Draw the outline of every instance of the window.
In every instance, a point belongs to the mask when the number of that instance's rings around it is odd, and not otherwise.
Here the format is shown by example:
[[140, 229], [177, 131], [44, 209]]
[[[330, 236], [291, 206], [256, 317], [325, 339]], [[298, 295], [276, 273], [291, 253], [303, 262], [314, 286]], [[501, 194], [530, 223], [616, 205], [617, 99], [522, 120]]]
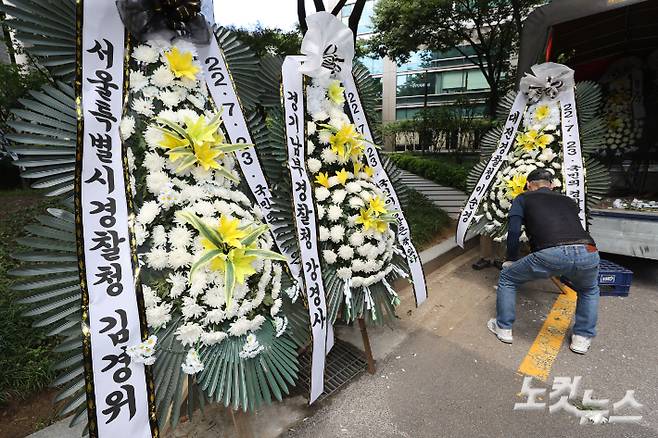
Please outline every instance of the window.
[[400, 71], [409, 71], [425, 69], [429, 67], [431, 63], [429, 61], [428, 52], [415, 52], [411, 54], [409, 61], [404, 64], [400, 65], [398, 69]]
[[442, 93], [447, 93], [463, 91], [465, 87], [464, 86], [464, 71], [448, 71], [442, 73], [441, 87]]
[[383, 62], [382, 58], [375, 58], [375, 59], [365, 56], [358, 60], [369, 70], [372, 75], [377, 75], [383, 73]]
[[[374, 14], [374, 8], [375, 0], [368, 0], [364, 6], [363, 12], [361, 18], [357, 32], [357, 35], [366, 34], [372, 32], [372, 17]], [[353, 3], [347, 5], [342, 8], [341, 13], [341, 19], [346, 26], [349, 22], [349, 17], [353, 9], [354, 5]]]
[[413, 117], [423, 108], [399, 108], [397, 109], [396, 110], [396, 120], [407, 120], [415, 118]]
[[467, 75], [467, 90], [489, 90], [489, 85], [485, 78], [484, 74], [479, 70], [468, 70]]
[[397, 78], [397, 97], [413, 96], [424, 95], [427, 87], [427, 93], [433, 92], [427, 84], [426, 86], [425, 73], [416, 74], [398, 75]]

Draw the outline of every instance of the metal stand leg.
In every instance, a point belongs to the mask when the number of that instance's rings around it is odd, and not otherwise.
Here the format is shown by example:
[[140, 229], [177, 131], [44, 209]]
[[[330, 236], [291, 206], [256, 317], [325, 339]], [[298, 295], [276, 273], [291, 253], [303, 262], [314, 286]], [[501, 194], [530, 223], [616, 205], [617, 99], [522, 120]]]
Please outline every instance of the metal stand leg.
[[235, 431], [238, 438], [253, 438], [254, 436], [252, 432], [250, 422], [249, 424], [248, 414], [240, 410], [234, 410], [229, 408]]
[[358, 322], [361, 333], [364, 346], [364, 349], [368, 365], [368, 369], [367, 370], [369, 374], [375, 374], [376, 370], [375, 363], [373, 356], [367, 331], [365, 322], [363, 318], [359, 318]]

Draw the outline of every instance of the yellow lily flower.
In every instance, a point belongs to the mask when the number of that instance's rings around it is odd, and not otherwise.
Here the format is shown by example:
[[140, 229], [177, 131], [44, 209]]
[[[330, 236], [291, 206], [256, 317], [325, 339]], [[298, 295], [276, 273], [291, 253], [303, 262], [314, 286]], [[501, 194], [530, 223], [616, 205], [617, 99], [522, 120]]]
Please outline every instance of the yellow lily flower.
[[379, 196], [375, 196], [375, 197], [371, 199], [369, 203], [370, 209], [373, 213], [381, 214], [385, 214], [388, 212], [383, 201]]
[[541, 105], [536, 109], [535, 114], [535, 118], [538, 122], [543, 120], [550, 115], [551, 111], [549, 106], [547, 105]]
[[365, 166], [364, 171], [369, 178], [372, 178], [374, 175], [374, 170], [373, 168], [369, 166]]
[[554, 141], [554, 136], [549, 134], [543, 134], [537, 138], [535, 142], [535, 145], [542, 149], [546, 148], [549, 145]]
[[245, 249], [233, 248], [235, 249], [230, 250], [228, 254], [221, 257], [216, 257], [211, 261], [210, 266], [211, 269], [224, 272], [226, 264], [224, 260], [228, 259], [233, 263], [236, 282], [240, 284], [244, 284], [246, 278], [252, 275], [256, 272], [252, 264], [256, 260], [256, 256], [245, 256]]
[[378, 232], [383, 233], [388, 229], [388, 223], [384, 221], [380, 220], [375, 220], [374, 223], [373, 228], [375, 228]]
[[336, 80], [331, 82], [328, 88], [328, 92], [327, 93], [330, 100], [336, 104], [340, 105], [345, 102], [344, 93], [344, 88], [340, 86], [340, 81]]
[[195, 121], [189, 118], [184, 119], [186, 127], [185, 132], [191, 139], [195, 147], [200, 144], [205, 143], [210, 143], [214, 144], [216, 140], [216, 136], [219, 129], [220, 124], [219, 120], [213, 123], [206, 123], [205, 116], [202, 115]]
[[[217, 169], [221, 167], [216, 159], [224, 154], [220, 151], [212, 149], [212, 143], [203, 143], [194, 147], [194, 154], [196, 158], [198, 163], [207, 171], [211, 169]], [[173, 157], [171, 161], [175, 161]]]
[[184, 77], [191, 80], [196, 80], [196, 75], [201, 69], [195, 65], [193, 61], [193, 56], [191, 52], [181, 52], [175, 47], [165, 54], [169, 67], [174, 75], [179, 78]]
[[518, 174], [511, 178], [512, 179], [507, 180], [508, 192], [512, 199], [516, 198], [519, 195], [526, 191], [525, 187], [527, 182], [527, 175]]
[[335, 175], [338, 179], [339, 183], [345, 186], [349, 177], [349, 173], [345, 171], [345, 169], [344, 168], [339, 171], [336, 172]]
[[328, 174], [320, 172], [316, 177], [315, 182], [328, 189], [329, 189], [330, 186]]
[[227, 244], [228, 246], [236, 248], [241, 248], [242, 246], [241, 240], [248, 235], [248, 230], [244, 229], [239, 229], [240, 220], [226, 215], [221, 215], [219, 224], [217, 230], [223, 242]]
[[330, 141], [331, 150], [345, 160], [350, 157], [354, 148], [362, 147], [362, 136], [358, 132], [353, 124], [346, 124], [330, 137], [329, 141]]
[[369, 209], [360, 209], [360, 214], [355, 221], [356, 224], [362, 224], [366, 232], [371, 227], [375, 228], [374, 222], [371, 216], [371, 210]]

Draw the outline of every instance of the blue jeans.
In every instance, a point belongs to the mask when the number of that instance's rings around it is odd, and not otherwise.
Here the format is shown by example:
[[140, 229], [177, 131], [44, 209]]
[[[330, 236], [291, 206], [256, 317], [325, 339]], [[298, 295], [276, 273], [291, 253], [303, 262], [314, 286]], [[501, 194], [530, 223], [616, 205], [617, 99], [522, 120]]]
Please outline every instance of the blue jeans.
[[527, 256], [501, 271], [497, 292], [497, 321], [500, 328], [511, 329], [515, 319], [516, 290], [522, 284], [532, 280], [564, 276], [570, 280], [577, 293], [577, 305], [573, 333], [581, 336], [592, 337], [596, 336], [596, 327], [600, 292], [598, 284], [598, 275], [600, 258], [598, 252], [588, 252], [586, 245], [565, 245], [538, 251]]

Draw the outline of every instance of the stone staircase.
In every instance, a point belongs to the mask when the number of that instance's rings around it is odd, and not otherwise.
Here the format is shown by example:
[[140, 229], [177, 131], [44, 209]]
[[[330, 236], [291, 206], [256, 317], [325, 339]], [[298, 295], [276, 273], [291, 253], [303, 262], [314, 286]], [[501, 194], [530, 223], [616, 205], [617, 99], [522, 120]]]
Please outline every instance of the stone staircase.
[[452, 219], [457, 219], [462, 208], [467, 199], [467, 194], [459, 190], [449, 187], [443, 186], [404, 170], [400, 170], [402, 181], [409, 187], [423, 194], [437, 206], [447, 212]]

